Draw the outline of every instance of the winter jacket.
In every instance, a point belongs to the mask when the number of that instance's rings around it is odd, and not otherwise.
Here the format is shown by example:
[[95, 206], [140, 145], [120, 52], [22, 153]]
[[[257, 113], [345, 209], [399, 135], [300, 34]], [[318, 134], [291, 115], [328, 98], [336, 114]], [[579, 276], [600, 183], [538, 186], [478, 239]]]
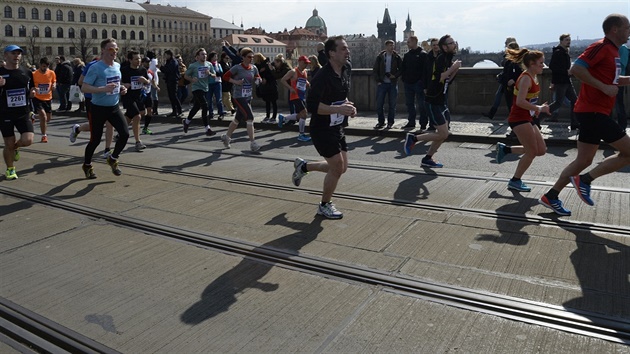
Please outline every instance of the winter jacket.
[[[376, 81], [380, 83], [383, 83], [386, 76], [385, 65], [386, 60], [385, 57], [386, 51], [381, 51], [377, 57], [374, 64], [373, 69], [374, 76]], [[402, 62], [402, 58], [394, 51], [392, 55], [391, 69], [389, 73], [391, 82], [395, 84], [398, 78], [401, 74]]]
[[401, 78], [404, 83], [413, 84], [421, 80], [423, 80], [425, 68], [425, 65], [427, 61], [427, 54], [422, 48], [418, 47], [418, 48], [410, 50], [404, 56], [402, 61], [401, 74]]
[[552, 71], [552, 78], [551, 80], [552, 84], [567, 84], [571, 82], [569, 76], [568, 71], [571, 65], [571, 62], [569, 54], [567, 50], [560, 46], [555, 46], [553, 50], [550, 62], [549, 67]]

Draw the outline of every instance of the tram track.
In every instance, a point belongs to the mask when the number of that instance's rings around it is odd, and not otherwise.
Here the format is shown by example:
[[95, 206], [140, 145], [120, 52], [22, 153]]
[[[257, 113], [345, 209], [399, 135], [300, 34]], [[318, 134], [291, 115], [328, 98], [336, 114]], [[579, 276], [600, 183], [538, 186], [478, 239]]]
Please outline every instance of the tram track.
[[[102, 210], [98, 210], [49, 196], [30, 193], [0, 186], [0, 194], [95, 219], [100, 219], [118, 226], [151, 235], [158, 236], [217, 251], [240, 256], [294, 270], [337, 279], [378, 287], [385, 291], [418, 298], [450, 306], [559, 330], [592, 337], [623, 344], [630, 345], [630, 323], [622, 318], [578, 310], [567, 311], [564, 307], [465, 288], [425, 281], [401, 275], [303, 254], [297, 254], [205, 232], [198, 232], [119, 215]], [[200, 175], [177, 171], [169, 171], [173, 173], [183, 173], [186, 177], [205, 178], [263, 188], [290, 189], [286, 187], [214, 176]], [[386, 203], [380, 198], [370, 198], [348, 194], [344, 198], [379, 203]], [[444, 206], [431, 206], [437, 210], [455, 211]], [[145, 170], [165, 172], [164, 170], [145, 167]], [[1, 306], [7, 306], [4, 299], [0, 299]], [[127, 163], [126, 167], [142, 168]], [[4, 321], [5, 311], [0, 311]], [[418, 208], [430, 208], [427, 204]], [[71, 332], [67, 337], [72, 338]], [[396, 204], [389, 200], [389, 204]]]

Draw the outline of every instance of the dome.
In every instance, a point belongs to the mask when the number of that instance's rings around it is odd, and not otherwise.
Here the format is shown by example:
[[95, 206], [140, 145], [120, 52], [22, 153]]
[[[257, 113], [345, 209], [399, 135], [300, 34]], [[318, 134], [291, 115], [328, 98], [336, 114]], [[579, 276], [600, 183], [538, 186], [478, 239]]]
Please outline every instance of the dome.
[[313, 11], [313, 15], [307, 20], [305, 27], [307, 29], [313, 29], [313, 33], [314, 32], [318, 34], [325, 34], [326, 32], [326, 25], [324, 19], [318, 16], [318, 12], [315, 8]]

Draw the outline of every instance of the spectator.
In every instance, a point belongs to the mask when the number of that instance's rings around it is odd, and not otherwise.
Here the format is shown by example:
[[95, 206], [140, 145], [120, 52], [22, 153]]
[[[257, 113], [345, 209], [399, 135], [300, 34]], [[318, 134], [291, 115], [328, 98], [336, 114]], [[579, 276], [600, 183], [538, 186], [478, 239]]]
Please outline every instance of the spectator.
[[164, 65], [161, 66], [160, 69], [163, 73], [165, 77], [167, 89], [168, 94], [172, 109], [172, 112], [166, 117], [171, 117], [180, 118], [182, 115], [182, 111], [181, 104], [177, 97], [177, 83], [181, 76], [179, 70], [179, 66], [177, 62], [174, 58], [172, 50], [166, 50], [165, 53], [166, 60]]
[[555, 95], [554, 102], [550, 104], [550, 110], [552, 113], [552, 118], [548, 121], [557, 121], [558, 110], [561, 106], [566, 97], [570, 102], [570, 108], [571, 122], [570, 126], [571, 130], [577, 129], [579, 125], [573, 112], [577, 97], [569, 75], [569, 70], [571, 66], [571, 60], [569, 54], [569, 50], [571, 42], [570, 34], [562, 34], [560, 37], [560, 42], [558, 46], [554, 46], [549, 66], [552, 72], [552, 76], [550, 90], [553, 90]]
[[257, 87], [257, 95], [265, 102], [266, 110], [266, 115], [262, 122], [263, 123], [268, 123], [275, 124], [278, 110], [277, 106], [278, 90], [277, 82], [274, 76], [273, 67], [270, 63], [268, 58], [267, 58], [261, 53], [256, 53], [254, 56], [254, 63], [258, 70], [262, 80], [262, 84]]
[[179, 66], [180, 79], [178, 80], [177, 97], [181, 105], [183, 105], [185, 100], [189, 94], [188, 89], [189, 81], [185, 79], [185, 74], [187, 67], [180, 55], [175, 56]]
[[[224, 110], [230, 110], [232, 116], [236, 112], [233, 104], [231, 95], [232, 85], [229, 81], [222, 79], [222, 102], [224, 106]], [[224, 74], [228, 72], [231, 66], [229, 57], [226, 53], [222, 53], [220, 62], [221, 69]], [[217, 119], [221, 120], [224, 118], [220, 115]]]
[[70, 61], [66, 61], [65, 56], [59, 56], [55, 58], [56, 66], [54, 70], [56, 76], [57, 82], [57, 92], [59, 97], [60, 105], [56, 112], [66, 112], [71, 110], [72, 103], [69, 100], [69, 95], [70, 87], [72, 83], [73, 79], [73, 69]]
[[325, 46], [324, 43], [320, 42], [317, 45], [317, 58], [320, 65], [323, 66], [327, 64], [328, 60], [324, 50]]
[[[72, 85], [78, 85], [79, 78], [81, 77], [83, 70], [85, 66], [84, 62], [79, 58], [75, 58], [72, 62], [73, 68], [73, 76]], [[85, 112], [85, 104], [84, 100], [80, 100], [79, 107], [75, 112]]]
[[415, 36], [410, 36], [407, 41], [410, 50], [405, 54], [402, 63], [401, 74], [401, 78], [404, 84], [407, 109], [408, 113], [408, 123], [403, 127], [410, 129], [415, 128], [416, 122], [416, 114], [418, 110], [420, 114], [419, 120], [421, 129], [427, 129], [428, 117], [426, 111], [424, 101], [424, 69], [427, 59], [427, 54], [422, 48], [418, 47], [418, 38]]
[[378, 122], [374, 129], [380, 129], [385, 127], [384, 104], [386, 95], [389, 99], [389, 107], [387, 123], [387, 129], [392, 128], [395, 121], [396, 104], [398, 91], [397, 82], [398, 78], [401, 74], [402, 63], [402, 59], [394, 50], [394, 41], [388, 39], [385, 43], [385, 50], [381, 51], [376, 58], [373, 68], [374, 76], [377, 82], [377, 97], [376, 105], [378, 117]]

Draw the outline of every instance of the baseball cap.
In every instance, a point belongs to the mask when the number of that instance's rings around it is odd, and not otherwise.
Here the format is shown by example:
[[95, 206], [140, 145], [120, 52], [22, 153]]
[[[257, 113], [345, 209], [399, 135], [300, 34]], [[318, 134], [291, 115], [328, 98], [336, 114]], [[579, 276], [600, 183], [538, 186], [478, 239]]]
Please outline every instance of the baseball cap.
[[16, 45], [7, 45], [4, 50], [5, 53], [10, 52], [17, 50], [24, 52], [24, 50], [18, 46]]
[[152, 60], [147, 57], [143, 57], [141, 60], [142, 63], [149, 62]]
[[298, 58], [298, 61], [303, 61], [308, 64], [310, 64], [311, 63], [307, 56], [303, 55]]

